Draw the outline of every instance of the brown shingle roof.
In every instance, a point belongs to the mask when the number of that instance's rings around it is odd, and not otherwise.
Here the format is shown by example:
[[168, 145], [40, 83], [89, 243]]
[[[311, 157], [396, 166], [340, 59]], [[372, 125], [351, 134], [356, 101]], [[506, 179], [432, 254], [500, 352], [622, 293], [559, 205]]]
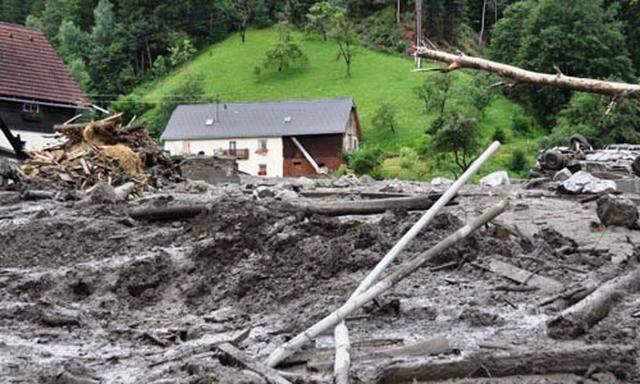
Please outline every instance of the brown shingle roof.
[[90, 102], [73, 79], [65, 66], [47, 39], [39, 30], [19, 25], [4, 23], [0, 22], [0, 95], [70, 104], [90, 105]]

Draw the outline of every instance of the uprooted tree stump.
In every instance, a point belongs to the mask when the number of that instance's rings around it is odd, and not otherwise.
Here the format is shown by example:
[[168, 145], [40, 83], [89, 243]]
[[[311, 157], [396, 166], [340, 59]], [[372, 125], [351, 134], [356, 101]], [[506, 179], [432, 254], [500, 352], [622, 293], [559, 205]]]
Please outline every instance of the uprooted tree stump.
[[640, 267], [638, 267], [626, 274], [615, 278], [606, 282], [582, 300], [561, 312], [558, 316], [553, 319], [547, 324], [549, 336], [556, 339], [574, 339], [585, 333], [594, 325], [607, 316], [611, 308], [621, 297], [631, 292], [636, 292], [640, 290]]

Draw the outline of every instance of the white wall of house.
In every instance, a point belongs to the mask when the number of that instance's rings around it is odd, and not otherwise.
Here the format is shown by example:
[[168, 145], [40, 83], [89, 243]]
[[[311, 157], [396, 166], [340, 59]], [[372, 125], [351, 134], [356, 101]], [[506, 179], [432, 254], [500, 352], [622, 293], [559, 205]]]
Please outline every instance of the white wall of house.
[[[39, 150], [47, 146], [58, 144], [61, 141], [52, 137], [54, 135], [51, 133], [43, 133], [28, 131], [16, 130], [12, 130], [13, 135], [20, 135], [21, 140], [26, 141], [25, 148], [27, 150]], [[11, 145], [4, 134], [0, 130], [0, 146], [5, 148], [12, 149]]]
[[[260, 165], [266, 165], [267, 172], [266, 176], [273, 177], [283, 177], [283, 142], [282, 137], [257, 137], [255, 138], [238, 138], [218, 139], [196, 140], [169, 140], [165, 141], [164, 148], [169, 151], [172, 155], [181, 154], [197, 154], [202, 151], [207, 155], [212, 155], [222, 150], [226, 150], [230, 149], [230, 142], [235, 141], [237, 150], [249, 149], [249, 158], [245, 160], [238, 159], [238, 167], [240, 171], [253, 175], [258, 175], [260, 169]], [[266, 140], [267, 146], [267, 152], [264, 154], [256, 153], [260, 145], [260, 140]]]

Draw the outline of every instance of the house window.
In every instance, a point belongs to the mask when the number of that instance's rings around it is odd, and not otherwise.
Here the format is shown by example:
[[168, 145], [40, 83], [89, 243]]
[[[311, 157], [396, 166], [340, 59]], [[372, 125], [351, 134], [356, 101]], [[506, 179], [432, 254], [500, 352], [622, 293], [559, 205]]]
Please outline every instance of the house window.
[[258, 175], [261, 176], [266, 176], [267, 174], [267, 165], [265, 164], [259, 164], [259, 168]]
[[236, 155], [237, 143], [236, 141], [230, 141], [229, 144], [229, 154], [230, 156], [234, 156]]
[[22, 109], [23, 112], [35, 113], [39, 113], [39, 104], [28, 103], [24, 103]]
[[301, 168], [302, 166], [302, 161], [298, 160], [293, 160], [293, 164], [295, 168]]
[[258, 148], [256, 151], [256, 153], [265, 155], [268, 151], [267, 146], [267, 140], [265, 139], [259, 139], [258, 142]]

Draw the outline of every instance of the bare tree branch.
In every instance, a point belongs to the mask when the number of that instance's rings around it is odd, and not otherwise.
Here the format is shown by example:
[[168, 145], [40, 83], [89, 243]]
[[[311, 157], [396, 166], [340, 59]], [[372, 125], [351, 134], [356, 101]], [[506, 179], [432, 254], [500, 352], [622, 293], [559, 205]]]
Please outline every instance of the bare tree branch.
[[605, 81], [601, 80], [568, 76], [561, 73], [553, 74], [545, 74], [527, 70], [517, 67], [488, 60], [459, 54], [453, 54], [424, 47], [418, 47], [415, 54], [423, 58], [449, 63], [449, 67], [443, 69], [442, 72], [450, 72], [459, 68], [468, 68], [481, 70], [512, 79], [518, 82], [553, 86], [566, 89], [614, 96], [619, 95], [626, 95], [633, 98], [640, 99], [640, 85], [620, 82]]

